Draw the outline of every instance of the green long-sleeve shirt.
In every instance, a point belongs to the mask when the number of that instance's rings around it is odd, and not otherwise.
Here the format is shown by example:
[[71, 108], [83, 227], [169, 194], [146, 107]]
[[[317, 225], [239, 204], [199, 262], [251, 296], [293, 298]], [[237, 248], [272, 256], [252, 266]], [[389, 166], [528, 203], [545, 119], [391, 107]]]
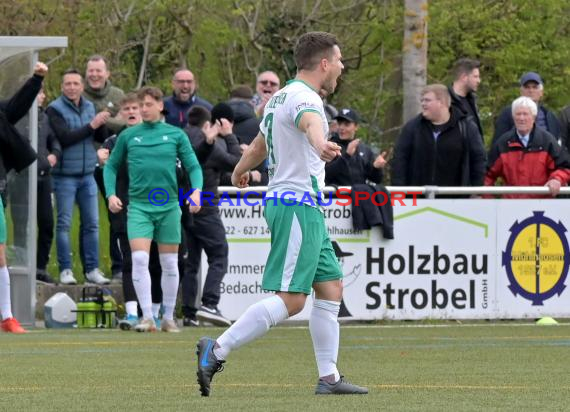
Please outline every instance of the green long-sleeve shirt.
[[[176, 159], [180, 160], [188, 173], [193, 188], [202, 190], [203, 180], [202, 170], [187, 136], [183, 130], [162, 122], [144, 123], [125, 129], [119, 136], [113, 151], [104, 168], [104, 180], [107, 197], [115, 195], [116, 175], [120, 165], [126, 159], [128, 167], [129, 183], [129, 202], [142, 206], [148, 206], [149, 210], [155, 210], [159, 204], [161, 208], [170, 208], [178, 206], [178, 187], [176, 175]], [[166, 197], [164, 191], [168, 192], [168, 202], [162, 204]]]

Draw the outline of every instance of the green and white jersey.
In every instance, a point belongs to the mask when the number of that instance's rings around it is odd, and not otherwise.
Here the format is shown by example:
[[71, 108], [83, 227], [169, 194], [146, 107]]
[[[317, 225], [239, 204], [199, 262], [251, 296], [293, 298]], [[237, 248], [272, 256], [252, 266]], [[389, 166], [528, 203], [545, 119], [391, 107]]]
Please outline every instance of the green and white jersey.
[[311, 145], [306, 135], [297, 128], [303, 112], [317, 112], [322, 118], [324, 136], [328, 136], [328, 126], [322, 100], [318, 94], [305, 82], [298, 80], [291, 80], [269, 100], [264, 110], [264, 116], [260, 125], [261, 132], [265, 137], [267, 150], [269, 179], [267, 198], [293, 199], [311, 206], [316, 206], [317, 192], [322, 192], [325, 185], [325, 162], [321, 160], [318, 153]]

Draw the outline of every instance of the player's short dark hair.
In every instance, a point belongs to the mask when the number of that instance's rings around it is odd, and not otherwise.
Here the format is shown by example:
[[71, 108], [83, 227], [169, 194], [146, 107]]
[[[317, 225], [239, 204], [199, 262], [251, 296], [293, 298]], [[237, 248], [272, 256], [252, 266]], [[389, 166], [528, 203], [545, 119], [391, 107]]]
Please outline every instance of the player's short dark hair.
[[70, 69], [65, 70], [62, 76], [62, 84], [64, 79], [66, 75], [79, 75], [81, 79], [82, 84], [84, 81], [83, 75], [77, 69], [73, 68], [68, 68]]
[[132, 92], [129, 93], [127, 93], [119, 102], [119, 106], [121, 107], [127, 104], [135, 102], [140, 104], [140, 100], [137, 94], [138, 93]]
[[188, 113], [188, 124], [194, 126], [201, 128], [206, 122], [211, 120], [211, 112], [206, 108], [202, 106], [198, 105], [193, 105], [190, 109]]
[[313, 70], [323, 58], [330, 58], [332, 54], [332, 50], [335, 45], [338, 45], [338, 41], [334, 35], [326, 32], [307, 32], [298, 39], [294, 52], [294, 57], [297, 68], [297, 70]]
[[471, 74], [474, 69], [479, 69], [481, 65], [479, 61], [474, 59], [466, 58], [462, 58], [457, 60], [454, 65], [452, 71], [455, 80], [458, 80], [462, 75], [467, 74], [467, 75]]
[[76, 74], [83, 78], [83, 75], [77, 69], [73, 68], [68, 68], [70, 69], [65, 70], [63, 74], [63, 76], [70, 74]]
[[237, 85], [230, 93], [230, 98], [235, 98], [251, 100], [253, 97], [253, 92], [251, 88], [247, 85]]
[[143, 87], [137, 91], [137, 95], [139, 100], [143, 100], [145, 96], [149, 96], [156, 100], [157, 101], [162, 101], [163, 97], [163, 93], [162, 92], [159, 88], [150, 86], [147, 86]]

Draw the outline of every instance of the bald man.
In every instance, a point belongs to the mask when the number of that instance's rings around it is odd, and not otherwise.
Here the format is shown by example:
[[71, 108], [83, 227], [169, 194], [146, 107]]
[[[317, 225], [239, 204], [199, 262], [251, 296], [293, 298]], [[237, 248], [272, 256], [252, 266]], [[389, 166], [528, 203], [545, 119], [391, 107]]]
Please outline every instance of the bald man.
[[165, 121], [170, 124], [182, 128], [186, 127], [188, 123], [188, 113], [191, 107], [195, 105], [202, 106], [210, 110], [213, 108], [212, 104], [206, 100], [196, 95], [197, 83], [195, 76], [190, 70], [184, 69], [177, 69], [174, 74], [172, 80], [173, 95], [164, 99], [164, 109], [166, 110]]
[[272, 71], [265, 71], [260, 73], [257, 79], [256, 86], [256, 93], [252, 100], [255, 110], [257, 116], [262, 118], [264, 110], [266, 104], [269, 100], [280, 88], [280, 80], [276, 73]]

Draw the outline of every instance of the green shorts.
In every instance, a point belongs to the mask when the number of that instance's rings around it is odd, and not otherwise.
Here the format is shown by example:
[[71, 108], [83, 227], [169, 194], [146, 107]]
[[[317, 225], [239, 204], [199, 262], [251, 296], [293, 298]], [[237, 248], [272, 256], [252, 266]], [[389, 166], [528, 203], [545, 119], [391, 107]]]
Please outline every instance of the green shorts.
[[264, 272], [262, 285], [263, 289], [271, 291], [296, 292], [311, 294], [312, 283], [342, 279], [343, 275], [340, 265], [331, 243], [324, 220], [324, 215], [319, 209], [306, 205], [295, 205], [289, 206], [278, 202], [277, 206], [268, 202], [265, 208], [265, 218], [271, 233], [271, 249]]
[[158, 207], [151, 211], [148, 210], [148, 205], [142, 207], [134, 203], [129, 203], [127, 213], [127, 232], [129, 240], [140, 238], [152, 239], [161, 244], [180, 244], [181, 240], [181, 211], [179, 207], [164, 209]]
[[5, 244], [7, 239], [6, 221], [2, 199], [0, 196], [0, 244]]

